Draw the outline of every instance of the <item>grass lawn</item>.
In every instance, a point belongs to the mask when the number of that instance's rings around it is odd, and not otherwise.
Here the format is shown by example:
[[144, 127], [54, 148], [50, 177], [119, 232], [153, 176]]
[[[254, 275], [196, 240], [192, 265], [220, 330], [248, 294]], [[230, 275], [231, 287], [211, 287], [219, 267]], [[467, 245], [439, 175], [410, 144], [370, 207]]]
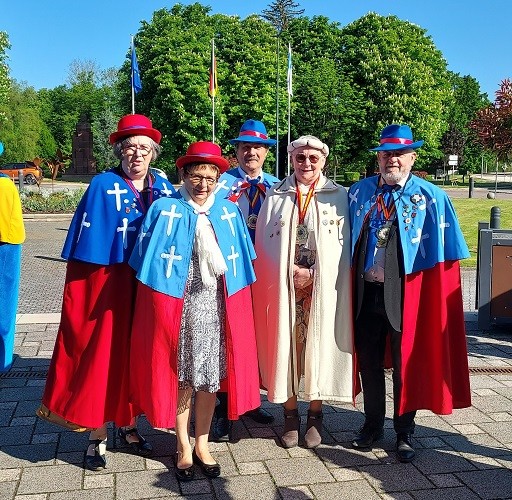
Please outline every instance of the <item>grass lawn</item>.
[[461, 265], [467, 267], [476, 267], [478, 228], [478, 222], [489, 222], [491, 208], [495, 206], [500, 207], [501, 211], [501, 229], [512, 229], [512, 200], [464, 198], [452, 198], [453, 203], [465, 238], [471, 254], [470, 258], [461, 261]]

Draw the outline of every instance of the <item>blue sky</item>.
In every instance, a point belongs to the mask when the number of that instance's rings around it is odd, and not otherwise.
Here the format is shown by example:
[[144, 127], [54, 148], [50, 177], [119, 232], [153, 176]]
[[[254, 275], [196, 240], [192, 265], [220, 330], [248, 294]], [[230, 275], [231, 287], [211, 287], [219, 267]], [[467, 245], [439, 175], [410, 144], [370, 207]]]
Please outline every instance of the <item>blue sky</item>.
[[[102, 69], [121, 66], [129, 49], [131, 35], [136, 34], [142, 20], [150, 21], [154, 11], [161, 8], [171, 8], [176, 2], [169, 0], [89, 0], [85, 2], [76, 0], [4, 0], [0, 6], [0, 31], [7, 31], [12, 48], [8, 53], [8, 64], [13, 78], [36, 88], [51, 88], [67, 82], [70, 65], [73, 60], [92, 60]], [[510, 34], [510, 24], [512, 20], [512, 0], [489, 0], [485, 2], [472, 0], [296, 0], [307, 16], [323, 15], [343, 26], [372, 11], [382, 15], [395, 15], [400, 19], [412, 22], [424, 28], [447, 60], [449, 69], [462, 75], [471, 75], [480, 82], [481, 88], [493, 101], [502, 79], [512, 78], [512, 44]], [[212, 12], [244, 17], [252, 13], [260, 14], [272, 1], [202, 0], [202, 4], [211, 6]], [[182, 4], [194, 3], [183, 0]]]

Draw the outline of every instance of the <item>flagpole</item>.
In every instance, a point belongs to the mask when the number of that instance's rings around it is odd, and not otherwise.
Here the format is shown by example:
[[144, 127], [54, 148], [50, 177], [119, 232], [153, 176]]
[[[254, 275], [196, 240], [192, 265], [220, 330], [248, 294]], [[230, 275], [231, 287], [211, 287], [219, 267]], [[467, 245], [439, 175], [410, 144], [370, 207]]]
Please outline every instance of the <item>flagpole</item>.
[[[288, 145], [291, 141], [291, 97], [293, 93], [292, 80], [292, 69], [291, 48], [291, 44], [289, 43], [288, 53], [287, 76], [287, 81], [288, 103]], [[287, 175], [290, 176], [290, 155], [288, 152], [287, 157]]]
[[278, 32], [277, 41], [277, 64], [276, 87], [276, 159], [275, 176], [279, 178], [279, 55], [280, 37]]
[[[132, 110], [132, 114], [135, 114], [135, 100], [134, 79], [134, 71], [133, 64], [131, 64], [131, 92]], [[134, 37], [132, 34], [131, 39], [131, 57], [133, 57], [134, 43]]]
[[[291, 119], [291, 95], [289, 92], [288, 97], [288, 144], [290, 144], [291, 140], [291, 125], [290, 127]], [[288, 152], [287, 165], [287, 174], [289, 177], [290, 173], [290, 155]]]
[[215, 86], [216, 71], [215, 64], [215, 49], [214, 40], [212, 37], [212, 69], [211, 67], [213, 82], [213, 88], [214, 90], [212, 94], [212, 142], [216, 143], [215, 142]]

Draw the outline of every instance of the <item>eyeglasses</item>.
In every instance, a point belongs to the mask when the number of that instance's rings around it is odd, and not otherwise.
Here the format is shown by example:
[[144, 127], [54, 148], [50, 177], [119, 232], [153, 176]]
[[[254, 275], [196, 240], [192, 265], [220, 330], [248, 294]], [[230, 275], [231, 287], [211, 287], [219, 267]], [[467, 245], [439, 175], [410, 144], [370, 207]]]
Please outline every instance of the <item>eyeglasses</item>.
[[304, 163], [308, 158], [311, 164], [316, 164], [322, 158], [324, 158], [324, 156], [315, 155], [311, 155], [307, 156], [306, 155], [302, 153], [298, 153], [294, 157], [298, 164], [299, 163]]
[[152, 151], [152, 150], [151, 146], [145, 145], [127, 145], [127, 146], [123, 148], [124, 153], [132, 156], [137, 154], [138, 151], [143, 157], [144, 157], [149, 155]]
[[379, 153], [382, 158], [387, 159], [395, 157], [399, 158], [411, 153], [411, 151], [393, 150], [389, 151], [380, 151]]
[[193, 174], [188, 176], [188, 177], [193, 184], [199, 184], [203, 182], [205, 180], [208, 186], [212, 186], [217, 182], [217, 178], [207, 177], [195, 174]]

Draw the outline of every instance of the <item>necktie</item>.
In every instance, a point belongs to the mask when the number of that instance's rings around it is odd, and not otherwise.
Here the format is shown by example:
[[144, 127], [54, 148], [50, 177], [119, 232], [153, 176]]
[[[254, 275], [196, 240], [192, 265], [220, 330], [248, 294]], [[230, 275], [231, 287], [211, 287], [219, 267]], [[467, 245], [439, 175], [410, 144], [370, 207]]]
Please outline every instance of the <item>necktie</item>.
[[393, 190], [397, 187], [385, 184], [377, 190], [375, 203], [371, 210], [369, 221], [367, 248], [365, 262], [365, 272], [374, 264], [374, 258], [376, 249], [379, 245], [379, 232], [384, 225], [392, 223], [396, 209], [393, 198]]

